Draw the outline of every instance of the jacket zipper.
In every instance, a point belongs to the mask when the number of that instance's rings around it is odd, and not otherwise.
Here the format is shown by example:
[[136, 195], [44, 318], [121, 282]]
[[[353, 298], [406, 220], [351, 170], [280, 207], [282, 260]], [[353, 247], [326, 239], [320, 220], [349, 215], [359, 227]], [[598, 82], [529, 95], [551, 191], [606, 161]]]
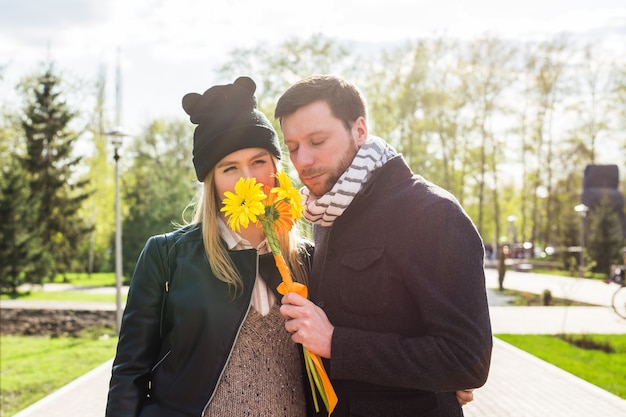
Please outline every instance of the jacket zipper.
[[164, 288], [164, 292], [161, 305], [160, 317], [159, 328], [159, 333], [162, 340], [163, 338], [163, 331], [164, 327], [163, 322], [165, 318], [165, 310], [167, 302], [167, 299], [169, 295], [169, 283], [170, 277], [168, 276], [167, 280], [166, 280]]

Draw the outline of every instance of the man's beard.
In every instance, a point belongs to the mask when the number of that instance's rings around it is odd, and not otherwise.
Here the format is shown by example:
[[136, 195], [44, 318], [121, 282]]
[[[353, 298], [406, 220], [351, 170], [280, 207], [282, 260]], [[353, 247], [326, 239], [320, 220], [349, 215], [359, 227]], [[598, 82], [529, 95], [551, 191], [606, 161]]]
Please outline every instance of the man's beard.
[[[329, 177], [324, 182], [322, 186], [315, 190], [308, 187], [311, 194], [318, 198], [329, 192], [346, 170], [350, 167], [355, 156], [358, 151], [358, 147], [354, 141], [350, 143], [355, 145], [353, 147], [347, 148], [336, 166], [329, 173]], [[304, 177], [315, 175], [315, 171], [312, 170], [308, 171], [303, 171], [301, 176]]]

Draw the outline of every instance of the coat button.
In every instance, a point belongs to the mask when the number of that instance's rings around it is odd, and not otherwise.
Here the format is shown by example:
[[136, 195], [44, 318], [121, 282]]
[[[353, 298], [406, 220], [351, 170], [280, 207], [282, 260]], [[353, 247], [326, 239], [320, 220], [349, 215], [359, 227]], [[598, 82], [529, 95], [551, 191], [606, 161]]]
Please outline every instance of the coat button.
[[318, 301], [317, 304], [320, 308], [324, 308], [325, 304], [323, 301]]

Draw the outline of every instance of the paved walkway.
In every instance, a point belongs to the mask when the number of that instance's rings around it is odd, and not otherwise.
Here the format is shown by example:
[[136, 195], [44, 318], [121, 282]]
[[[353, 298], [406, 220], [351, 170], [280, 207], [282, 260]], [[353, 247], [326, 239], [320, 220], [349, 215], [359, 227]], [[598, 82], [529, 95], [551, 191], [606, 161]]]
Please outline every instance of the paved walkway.
[[626, 401], [527, 353], [495, 338], [490, 374], [487, 383], [481, 388], [475, 391], [475, 400], [464, 407], [464, 417], [626, 417]]
[[[475, 401], [464, 407], [465, 417], [589, 417], [602, 416], [617, 417], [626, 416], [626, 401], [506, 343], [495, 338], [490, 375], [485, 386], [475, 391]], [[609, 307], [611, 296], [616, 286], [586, 280], [508, 271], [504, 283], [505, 288], [541, 293], [548, 288], [554, 297], [574, 299], [600, 306], [596, 307], [514, 307], [503, 305], [507, 301], [495, 291], [489, 291], [490, 309], [494, 333], [545, 334], [564, 333], [626, 333], [626, 322], [615, 315]], [[100, 366], [17, 414], [16, 417], [103, 416], [112, 360]], [[492, 289], [497, 287], [496, 271], [489, 268], [486, 272], [487, 286]], [[4, 299], [0, 304], [1, 308], [11, 308]]]

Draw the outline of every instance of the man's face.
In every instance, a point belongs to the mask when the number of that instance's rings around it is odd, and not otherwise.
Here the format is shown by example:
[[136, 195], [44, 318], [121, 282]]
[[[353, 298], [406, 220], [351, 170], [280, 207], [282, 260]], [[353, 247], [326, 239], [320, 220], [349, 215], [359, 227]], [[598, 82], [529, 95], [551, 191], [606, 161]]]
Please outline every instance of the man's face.
[[367, 137], [367, 128], [364, 117], [356, 120], [348, 131], [342, 121], [333, 115], [329, 106], [325, 101], [317, 101], [300, 108], [295, 112], [282, 118], [282, 130], [285, 143], [290, 155], [291, 161], [298, 172], [300, 180], [311, 192], [314, 196], [319, 197], [330, 191], [340, 176], [350, 165], [358, 149], [365, 141]]

